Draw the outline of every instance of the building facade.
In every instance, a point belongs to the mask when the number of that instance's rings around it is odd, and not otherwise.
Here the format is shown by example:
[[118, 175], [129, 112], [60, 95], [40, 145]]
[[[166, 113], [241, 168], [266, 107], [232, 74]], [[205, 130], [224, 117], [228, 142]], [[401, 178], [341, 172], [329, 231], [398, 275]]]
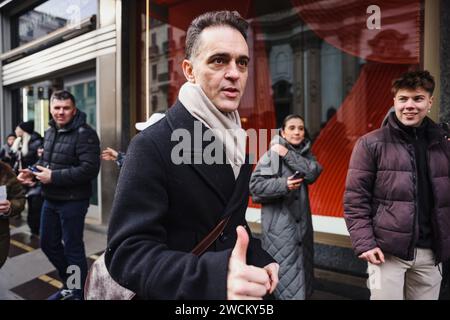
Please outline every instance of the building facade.
[[[49, 97], [53, 91], [64, 88], [70, 90], [76, 98], [78, 107], [87, 114], [88, 123], [97, 130], [103, 146], [116, 146], [121, 136], [121, 89], [120, 78], [121, 66], [120, 62], [121, 40], [121, 1], [98, 0], [31, 1], [0, 1], [0, 59], [1, 63], [0, 82], [0, 110], [1, 114], [0, 129], [2, 139], [22, 121], [35, 120], [35, 130], [42, 134], [48, 126], [49, 114]], [[113, 164], [103, 163], [99, 178], [93, 182], [95, 189], [88, 215], [88, 221], [97, 224], [106, 223], [117, 175]]]

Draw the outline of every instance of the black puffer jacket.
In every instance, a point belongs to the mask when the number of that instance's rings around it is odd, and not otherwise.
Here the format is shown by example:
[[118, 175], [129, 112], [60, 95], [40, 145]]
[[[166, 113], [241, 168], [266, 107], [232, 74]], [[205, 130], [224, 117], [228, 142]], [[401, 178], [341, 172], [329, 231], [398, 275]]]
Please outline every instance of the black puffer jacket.
[[49, 122], [50, 128], [45, 132], [43, 157], [39, 164], [52, 169], [51, 183], [43, 186], [43, 193], [45, 198], [55, 200], [78, 200], [87, 199], [91, 196], [92, 190], [91, 181], [97, 177], [100, 165], [100, 152], [99, 139], [95, 130], [86, 124], [86, 114], [78, 110], [72, 121], [65, 128], [58, 129], [53, 119]]

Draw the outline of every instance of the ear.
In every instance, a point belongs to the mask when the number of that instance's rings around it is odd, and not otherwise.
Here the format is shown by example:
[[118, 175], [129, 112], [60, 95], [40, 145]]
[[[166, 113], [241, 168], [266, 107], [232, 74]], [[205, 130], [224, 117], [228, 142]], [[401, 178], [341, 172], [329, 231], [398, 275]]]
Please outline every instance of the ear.
[[190, 60], [184, 59], [182, 63], [182, 69], [185, 77], [187, 81], [192, 82], [190, 83], [195, 83], [195, 78], [193, 70], [193, 64]]
[[430, 110], [433, 102], [433, 100], [434, 96], [431, 96], [429, 100], [429, 108]]

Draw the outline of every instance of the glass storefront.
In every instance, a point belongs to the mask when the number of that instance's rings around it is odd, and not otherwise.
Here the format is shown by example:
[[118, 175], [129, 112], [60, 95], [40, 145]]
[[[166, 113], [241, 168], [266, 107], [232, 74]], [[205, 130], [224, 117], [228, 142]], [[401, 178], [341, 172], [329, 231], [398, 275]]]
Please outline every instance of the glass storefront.
[[23, 121], [34, 120], [35, 126], [35, 131], [39, 133], [42, 137], [44, 135], [44, 131], [48, 128], [49, 114], [49, 96], [51, 89], [51, 81], [45, 81], [43, 82], [37, 83], [20, 88], [21, 96], [21, 102], [23, 109]]
[[50, 0], [42, 3], [32, 9], [25, 12], [17, 16], [12, 19], [12, 40], [13, 38], [12, 48], [20, 46], [42, 37], [52, 32], [62, 28], [68, 25], [74, 25], [75, 29], [84, 19], [88, 19], [97, 14], [97, 0]]
[[[188, 24], [196, 16], [206, 11], [219, 10], [236, 10], [250, 22], [248, 41], [251, 58], [246, 92], [239, 108], [242, 123], [245, 128], [262, 129], [278, 128], [286, 115], [293, 113], [299, 114], [305, 118], [306, 127], [314, 139], [313, 151], [324, 168], [324, 172], [310, 190], [312, 210], [314, 214], [342, 217], [342, 200], [348, 163], [354, 143], [358, 137], [378, 127], [392, 103], [390, 88], [393, 79], [408, 70], [418, 68], [422, 57], [421, 46], [423, 39], [423, 11], [419, 0], [408, 1], [364, 0], [343, 3], [337, 0], [312, 1], [306, 0], [253, 1], [249, 0], [229, 1], [225, 3], [202, 0], [183, 1], [163, 0], [149, 1], [149, 8], [143, 0], [138, 3], [138, 20], [149, 22], [137, 24], [138, 43], [136, 80], [137, 112], [138, 121], [145, 120], [147, 106], [151, 112], [168, 109], [176, 101], [178, 89], [185, 81], [181, 66], [184, 56], [184, 43]], [[258, 150], [259, 157], [265, 150]]]

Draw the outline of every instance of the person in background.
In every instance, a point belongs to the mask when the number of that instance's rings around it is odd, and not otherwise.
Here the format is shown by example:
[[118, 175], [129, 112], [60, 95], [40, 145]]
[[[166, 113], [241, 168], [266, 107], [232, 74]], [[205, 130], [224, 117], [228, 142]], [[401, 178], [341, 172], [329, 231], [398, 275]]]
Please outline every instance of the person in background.
[[253, 173], [250, 182], [250, 192], [255, 203], [262, 203], [261, 219], [262, 229], [262, 244], [264, 249], [275, 258], [280, 265], [279, 276], [279, 284], [275, 292], [275, 298], [286, 300], [302, 300], [307, 298], [312, 294], [314, 277], [313, 268], [314, 253], [312, 220], [308, 192], [308, 186], [318, 178], [323, 169], [311, 152], [311, 141], [302, 117], [298, 115], [289, 115], [284, 120], [279, 136], [275, 136], [271, 143], [271, 148], [262, 156]]
[[[101, 154], [102, 160], [111, 161], [115, 161], [120, 170], [123, 165], [123, 163], [125, 159], [126, 153], [121, 151], [117, 151], [111, 147], [107, 147], [107, 148], [103, 150]], [[154, 112], [149, 118], [146, 122], [139, 122], [135, 124], [135, 128], [139, 131], [141, 131], [152, 125], [161, 119], [166, 115], [162, 112]]]
[[[35, 164], [39, 160], [38, 150], [43, 144], [43, 140], [40, 134], [34, 131], [34, 120], [29, 120], [31, 121], [22, 122], [16, 127], [15, 132], [17, 137], [15, 140], [11, 149], [14, 159], [14, 163], [13, 168], [16, 174], [19, 174], [22, 169], [25, 169]], [[39, 183], [35, 183], [25, 186], [28, 208], [27, 217], [27, 221], [32, 237], [36, 237], [39, 235], [38, 222], [40, 220], [40, 216], [43, 200], [40, 191]], [[20, 219], [20, 215], [15, 216]]]
[[22, 169], [26, 169], [29, 166], [33, 165], [37, 162], [38, 158], [37, 149], [43, 145], [43, 141], [42, 136], [38, 133], [34, 131], [34, 120], [29, 120], [31, 121], [22, 122], [15, 128], [15, 133], [17, 137], [12, 145], [11, 150], [14, 156], [14, 169], [17, 175]]
[[2, 161], [0, 161], [0, 186], [6, 187], [6, 199], [0, 199], [0, 269], [7, 260], [10, 244], [9, 218], [19, 214], [24, 209], [25, 201], [25, 191], [22, 187], [11, 167]]
[[117, 151], [114, 149], [110, 147], [108, 147], [102, 151], [101, 156], [102, 160], [111, 161], [115, 161], [120, 170], [123, 165], [123, 161], [124, 163], [126, 153], [121, 151]]
[[350, 161], [344, 196], [344, 216], [354, 249], [359, 258], [368, 262], [369, 284], [372, 299], [394, 299], [401, 300], [438, 299], [442, 276], [442, 262], [450, 258], [450, 196], [450, 171], [448, 134], [427, 116], [432, 107], [435, 84], [433, 76], [427, 71], [410, 71], [394, 81], [392, 88], [394, 104], [394, 112], [390, 112], [382, 127], [359, 138], [354, 148]]
[[[40, 231], [40, 227], [41, 213], [44, 199], [42, 195], [42, 185], [40, 181], [36, 180], [31, 184], [29, 185], [26, 194], [28, 208], [27, 223], [30, 229], [31, 237], [39, 237]], [[37, 149], [38, 161], [42, 159], [44, 149], [42, 146]]]
[[2, 161], [7, 164], [13, 167], [14, 163], [12, 155], [11, 148], [16, 138], [16, 137], [15, 133], [10, 133], [7, 137], [6, 143], [1, 147], [0, 152], [0, 161]]
[[[30, 185], [36, 180], [41, 181], [44, 200], [41, 216], [40, 237], [40, 243], [42, 250], [56, 269], [65, 286], [47, 299], [52, 300], [80, 300], [84, 297], [82, 288], [87, 275], [87, 263], [83, 239], [85, 220], [89, 205], [89, 200], [92, 194], [92, 180], [97, 177], [100, 166], [100, 143], [96, 131], [86, 123], [86, 114], [77, 108], [74, 96], [68, 90], [60, 90], [53, 93], [50, 99], [50, 110], [52, 118], [49, 122], [50, 127], [45, 132], [43, 157], [36, 163], [36, 170], [23, 169], [18, 177], [22, 184]], [[78, 280], [69, 289], [68, 282], [70, 274], [69, 266], [77, 266], [80, 271]]]

